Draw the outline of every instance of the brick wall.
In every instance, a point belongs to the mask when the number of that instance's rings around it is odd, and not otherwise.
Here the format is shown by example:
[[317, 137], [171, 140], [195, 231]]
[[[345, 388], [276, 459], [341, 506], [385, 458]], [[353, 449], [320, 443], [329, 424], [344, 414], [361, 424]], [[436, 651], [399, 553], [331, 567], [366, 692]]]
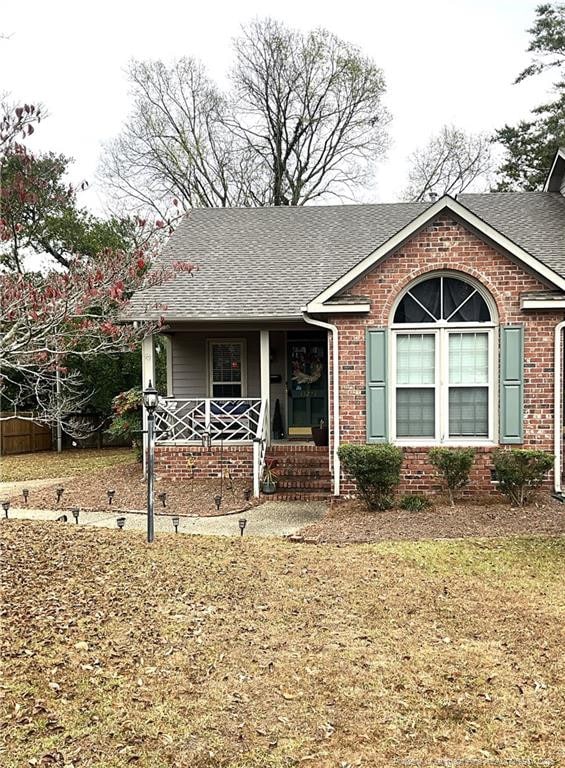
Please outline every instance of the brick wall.
[[223, 459], [219, 446], [213, 446], [209, 451], [199, 446], [156, 446], [155, 457], [155, 468], [156, 476], [161, 479], [172, 480], [187, 479], [192, 476], [193, 468], [195, 478], [207, 478], [220, 477], [222, 467], [229, 471], [232, 477], [253, 480], [253, 449], [251, 445], [223, 446]]
[[[524, 427], [524, 446], [553, 451], [553, 335], [555, 326], [564, 316], [564, 312], [523, 312], [520, 308], [520, 295], [527, 292], [547, 290], [547, 286], [505, 255], [482, 240], [451, 216], [439, 218], [417, 234], [352, 287], [351, 294], [369, 296], [372, 311], [364, 317], [336, 316], [330, 320], [338, 326], [340, 339], [340, 382], [341, 442], [366, 443], [365, 356], [365, 331], [368, 326], [383, 327], [388, 326], [395, 301], [411, 282], [429, 272], [444, 270], [459, 272], [463, 278], [467, 275], [477, 279], [491, 295], [501, 324], [523, 323], [525, 348]], [[426, 449], [406, 449], [404, 466], [403, 488], [413, 490], [429, 490], [438, 482], [426, 458]], [[472, 488], [484, 490], [491, 488], [489, 449], [478, 450]], [[345, 478], [342, 493], [354, 492], [353, 484]]]

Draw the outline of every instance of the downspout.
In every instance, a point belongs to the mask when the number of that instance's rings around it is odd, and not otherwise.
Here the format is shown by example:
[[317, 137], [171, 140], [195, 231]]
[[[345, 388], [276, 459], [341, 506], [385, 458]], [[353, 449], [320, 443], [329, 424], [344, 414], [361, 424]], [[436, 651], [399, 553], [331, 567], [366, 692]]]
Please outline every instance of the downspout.
[[561, 353], [561, 336], [562, 332], [565, 327], [565, 320], [557, 324], [555, 328], [554, 345], [554, 456], [554, 490], [556, 494], [561, 493], [562, 453], [562, 400], [563, 396], [562, 387], [562, 379], [563, 361]]
[[340, 426], [339, 391], [339, 354], [338, 331], [337, 326], [313, 318], [308, 315], [306, 309], [302, 309], [302, 313], [304, 321], [309, 324], [320, 327], [332, 333], [332, 344], [333, 408], [333, 457], [334, 495], [339, 497], [340, 489], [340, 462], [338, 454], [338, 450], [340, 442]]

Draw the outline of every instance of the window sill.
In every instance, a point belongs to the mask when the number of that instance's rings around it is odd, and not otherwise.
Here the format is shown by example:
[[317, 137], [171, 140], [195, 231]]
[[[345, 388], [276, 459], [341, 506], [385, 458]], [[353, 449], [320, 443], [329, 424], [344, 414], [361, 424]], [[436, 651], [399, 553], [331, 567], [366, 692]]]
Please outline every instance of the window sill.
[[421, 448], [430, 447], [446, 447], [450, 448], [477, 447], [489, 447], [493, 448], [498, 446], [498, 443], [492, 440], [476, 439], [478, 440], [451, 440], [447, 441], [429, 440], [407, 439], [395, 439], [391, 440], [392, 444], [401, 447]]

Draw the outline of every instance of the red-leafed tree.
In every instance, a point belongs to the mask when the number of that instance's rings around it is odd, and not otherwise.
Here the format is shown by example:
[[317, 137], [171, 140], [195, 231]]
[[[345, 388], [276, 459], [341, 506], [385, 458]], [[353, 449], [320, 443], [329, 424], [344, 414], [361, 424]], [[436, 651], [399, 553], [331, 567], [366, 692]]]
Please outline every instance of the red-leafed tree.
[[[56, 258], [56, 265], [43, 272], [25, 272], [19, 269], [20, 261], [5, 265], [0, 275], [0, 381], [3, 400], [13, 406], [32, 400], [42, 420], [60, 423], [65, 414], [78, 410], [91, 393], [85, 392], [79, 370], [69, 367], [69, 360], [90, 361], [100, 356], [130, 351], [137, 348], [141, 339], [155, 329], [156, 323], [134, 324], [123, 322], [132, 293], [173, 279], [178, 271], [192, 271], [192, 265], [180, 263], [167, 268], [153, 265], [154, 249], [136, 246], [130, 241], [127, 248], [107, 247], [97, 252], [67, 253], [63, 261]], [[35, 159], [21, 142], [22, 133], [29, 134], [32, 116], [38, 119], [34, 106], [4, 113], [1, 125], [0, 165], [19, 159], [24, 171], [36, 163]], [[31, 206], [39, 195], [37, 188], [37, 173], [7, 174], [9, 188], [4, 187], [0, 196], [0, 238], [6, 243], [13, 237], [13, 203], [18, 199]], [[147, 230], [147, 222], [140, 222], [140, 231]], [[158, 221], [156, 229], [164, 229], [164, 224]]]
[[[74, 260], [66, 272], [52, 271], [45, 273], [12, 273], [0, 275], [2, 298], [0, 313], [0, 346], [1, 372], [3, 383], [16, 390], [20, 398], [33, 394], [46, 419], [75, 410], [85, 395], [79, 377], [67, 370], [66, 360], [69, 355], [83, 359], [91, 359], [102, 354], [130, 351], [136, 348], [143, 337], [154, 330], [158, 323], [135, 324], [122, 322], [132, 292], [173, 279], [177, 271], [191, 271], [191, 265], [182, 263], [166, 268], [151, 268], [147, 255], [141, 251], [127, 252], [108, 250], [97, 255], [96, 262]], [[65, 391], [55, 398], [54, 385], [58, 371]]]

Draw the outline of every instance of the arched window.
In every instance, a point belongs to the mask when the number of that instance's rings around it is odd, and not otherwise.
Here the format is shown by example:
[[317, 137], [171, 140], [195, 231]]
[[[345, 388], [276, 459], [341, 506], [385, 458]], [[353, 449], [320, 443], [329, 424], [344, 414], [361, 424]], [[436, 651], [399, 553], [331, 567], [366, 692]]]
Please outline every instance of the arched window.
[[494, 309], [479, 286], [473, 282], [448, 274], [429, 277], [414, 284], [402, 294], [393, 313], [392, 332], [392, 362], [393, 372], [392, 423], [395, 437], [399, 442], [419, 443], [472, 443], [494, 440]]

